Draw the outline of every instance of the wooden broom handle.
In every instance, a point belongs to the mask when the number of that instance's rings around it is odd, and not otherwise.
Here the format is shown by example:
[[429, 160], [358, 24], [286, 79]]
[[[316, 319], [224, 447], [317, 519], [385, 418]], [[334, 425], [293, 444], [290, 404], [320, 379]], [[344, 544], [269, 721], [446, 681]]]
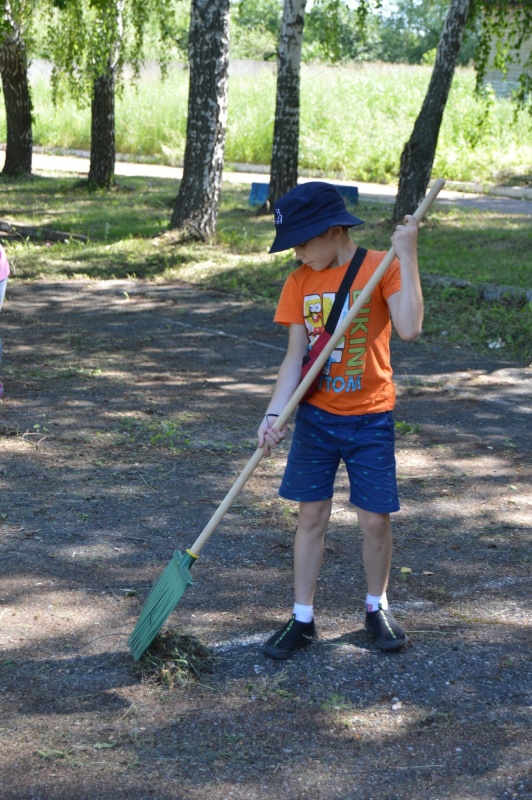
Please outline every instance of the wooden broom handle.
[[[281, 430], [288, 421], [291, 415], [321, 370], [354, 319], [395, 258], [395, 249], [391, 247], [335, 331], [331, 338], [293, 394], [279, 415], [273, 427]], [[252, 474], [260, 462], [264, 454], [263, 448], [259, 447], [246, 465], [214, 514], [189, 550], [191, 554], [197, 556]], [[413, 215], [419, 222], [428, 211], [445, 183], [444, 179], [438, 178]]]

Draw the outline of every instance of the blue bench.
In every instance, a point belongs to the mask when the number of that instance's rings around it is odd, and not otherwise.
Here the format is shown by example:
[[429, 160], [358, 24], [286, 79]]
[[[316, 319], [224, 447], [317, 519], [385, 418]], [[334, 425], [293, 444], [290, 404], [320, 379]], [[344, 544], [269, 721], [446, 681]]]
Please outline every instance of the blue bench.
[[[252, 206], [261, 206], [268, 200], [269, 187], [269, 183], [257, 182], [252, 182], [249, 197], [249, 204]], [[349, 204], [356, 205], [358, 202], [358, 188], [354, 187], [334, 184], [336, 189], [338, 190], [348, 205]]]

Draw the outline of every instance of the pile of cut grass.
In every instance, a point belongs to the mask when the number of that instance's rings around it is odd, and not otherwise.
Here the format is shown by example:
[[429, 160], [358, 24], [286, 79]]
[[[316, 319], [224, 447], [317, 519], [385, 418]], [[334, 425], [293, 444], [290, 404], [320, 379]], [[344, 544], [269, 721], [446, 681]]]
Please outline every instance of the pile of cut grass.
[[199, 679], [202, 674], [213, 672], [215, 658], [208, 648], [194, 636], [190, 634], [180, 633], [171, 629], [158, 634], [142, 657], [137, 668], [143, 680], [149, 683], [159, 684], [169, 689], [185, 686]]

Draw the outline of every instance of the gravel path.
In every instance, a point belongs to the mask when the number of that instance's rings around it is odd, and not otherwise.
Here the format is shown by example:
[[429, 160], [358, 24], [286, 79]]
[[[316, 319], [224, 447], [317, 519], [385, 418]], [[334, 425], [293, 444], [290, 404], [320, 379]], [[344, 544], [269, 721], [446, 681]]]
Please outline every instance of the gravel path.
[[363, 631], [363, 585], [359, 536], [346, 494], [345, 475], [339, 477], [316, 602], [320, 641], [285, 664], [264, 659], [259, 645], [286, 616], [292, 595], [291, 552], [295, 516], [275, 495], [286, 454], [282, 450], [262, 462], [194, 565], [193, 583], [172, 614], [168, 625], [197, 639], [214, 655], [212, 671], [170, 689], [140, 676], [125, 645], [147, 593], [174, 549], [190, 546], [254, 451], [255, 433], [285, 344], [267, 309], [180, 283], [158, 286], [132, 281], [13, 284], [2, 317], [6, 398], [0, 410], [1, 492], [0, 535], [0, 763], [2, 800], [321, 800], [520, 800], [532, 797], [530, 745], [530, 555], [532, 415], [531, 371], [494, 357], [420, 343], [393, 342], [398, 394], [398, 458], [402, 511], [394, 518], [395, 544], [390, 597], [409, 634], [411, 644], [395, 656], [378, 652]]

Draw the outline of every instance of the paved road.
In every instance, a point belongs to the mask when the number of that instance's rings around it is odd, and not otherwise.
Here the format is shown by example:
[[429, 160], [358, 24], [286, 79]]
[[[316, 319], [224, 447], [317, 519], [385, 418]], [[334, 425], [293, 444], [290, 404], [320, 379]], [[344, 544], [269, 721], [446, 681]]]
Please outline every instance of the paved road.
[[[450, 206], [454, 205], [504, 213], [532, 215], [532, 190], [499, 190], [515, 194], [529, 194], [530, 200], [514, 196], [506, 196], [477, 193], [468, 193], [443, 189], [438, 198], [437, 204]], [[72, 155], [60, 156], [38, 153], [33, 154], [33, 169], [36, 174], [49, 174], [57, 172], [65, 172], [83, 175], [89, 172], [89, 161], [87, 157]], [[180, 179], [182, 175], [182, 168], [151, 164], [142, 164], [116, 160], [116, 174], [120, 176], [139, 176]], [[334, 181], [339, 184], [358, 187], [360, 199], [393, 203], [396, 193], [396, 186], [346, 181]], [[225, 181], [237, 184], [250, 184], [254, 182], [267, 182], [269, 178], [267, 172], [227, 170], [223, 176]]]

